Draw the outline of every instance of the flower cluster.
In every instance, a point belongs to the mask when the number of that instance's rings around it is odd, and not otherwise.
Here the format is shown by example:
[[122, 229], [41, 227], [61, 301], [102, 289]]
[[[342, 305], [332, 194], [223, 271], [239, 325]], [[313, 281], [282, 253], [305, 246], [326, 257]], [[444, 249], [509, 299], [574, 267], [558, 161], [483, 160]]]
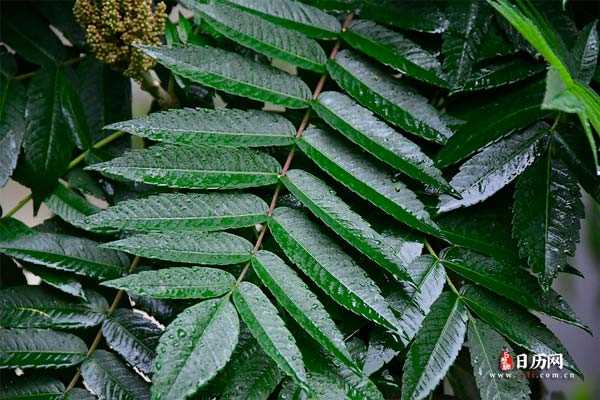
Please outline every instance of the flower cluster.
[[74, 7], [74, 13], [78, 23], [85, 29], [87, 42], [98, 59], [123, 71], [126, 75], [138, 80], [142, 73], [154, 65], [154, 61], [132, 45], [139, 44], [149, 44], [158, 45], [165, 29], [166, 11], [166, 5], [160, 1], [154, 8], [151, 0], [76, 0]]

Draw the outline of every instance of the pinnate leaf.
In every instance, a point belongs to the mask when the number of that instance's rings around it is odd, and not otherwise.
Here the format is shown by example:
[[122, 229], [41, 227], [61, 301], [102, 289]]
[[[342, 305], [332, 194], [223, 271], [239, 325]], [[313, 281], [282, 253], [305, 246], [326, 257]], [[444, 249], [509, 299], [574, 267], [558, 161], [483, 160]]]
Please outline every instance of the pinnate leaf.
[[105, 350], [97, 350], [81, 365], [81, 373], [86, 387], [97, 396], [101, 398], [120, 400], [150, 400], [150, 393], [148, 385], [143, 379], [130, 369], [115, 355]]
[[309, 173], [302, 170], [291, 170], [281, 179], [285, 186], [297, 198], [315, 215], [337, 234], [358, 250], [384, 268], [399, 280], [411, 280], [407, 272], [403, 258], [398, 257], [385, 238], [375, 231], [368, 222], [355, 212], [334, 193], [336, 192], [324, 182]]
[[97, 242], [87, 239], [60, 234], [36, 232], [11, 240], [0, 242], [0, 252], [22, 260], [52, 268], [73, 272], [77, 274], [100, 280], [112, 279], [123, 275], [129, 263], [128, 259], [125, 254], [112, 250], [100, 248]]
[[245, 111], [234, 109], [195, 109], [185, 108], [153, 113], [147, 116], [125, 121], [114, 123], [105, 127], [105, 129], [119, 130], [156, 141], [189, 146], [206, 145], [237, 147], [249, 147], [287, 145], [292, 144], [295, 131], [294, 126], [285, 118], [277, 114], [254, 110]]
[[144, 53], [155, 59], [176, 74], [203, 85], [232, 94], [250, 98], [255, 100], [269, 102], [291, 108], [306, 108], [311, 95], [310, 90], [300, 78], [288, 74], [271, 66], [252, 61], [238, 54], [207, 46], [192, 46], [175, 48], [142, 46]]
[[344, 343], [343, 336], [317, 297], [289, 266], [275, 254], [261, 249], [252, 260], [253, 269], [278, 302], [296, 321], [306, 332], [325, 348], [351, 369], [358, 370], [356, 365]]
[[160, 339], [153, 370], [152, 398], [156, 399], [185, 398], [194, 394], [220, 371], [229, 360], [238, 342], [239, 330], [239, 323], [238, 316], [232, 304], [226, 299], [214, 299], [204, 301], [186, 309], [168, 326]]
[[121, 240], [107, 243], [103, 247], [122, 250], [143, 257], [171, 261], [189, 263], [224, 265], [240, 263], [250, 259], [252, 248], [252, 244], [242, 237], [225, 232], [213, 232], [209, 233], [199, 232], [170, 232], [166, 233], [154, 233], [134, 235]]
[[104, 282], [103, 285], [124, 290], [130, 293], [142, 296], [147, 296], [158, 299], [203, 299], [220, 296], [228, 292], [233, 286], [235, 279], [230, 273], [215, 268], [199, 267], [172, 267], [149, 271], [144, 271], [111, 281]]
[[463, 343], [467, 327], [467, 309], [459, 297], [450, 292], [446, 292], [439, 297], [433, 305], [409, 350], [403, 370], [402, 385], [402, 399], [423, 399], [432, 391], [443, 378], [457, 356]]
[[0, 329], [0, 369], [5, 368], [52, 368], [67, 367], [79, 364], [85, 359], [87, 350], [86, 344], [78, 337], [70, 333], [39, 329]]
[[360, 103], [389, 122], [409, 132], [428, 140], [444, 144], [453, 133], [449, 128], [438, 110], [428, 103], [428, 100], [411, 87], [404, 83], [389, 76], [387, 72], [366, 60], [366, 59], [347, 50], [341, 50], [335, 59], [328, 62], [328, 70], [333, 79], [347, 92]]
[[525, 309], [503, 298], [493, 294], [482, 288], [471, 286], [465, 286], [461, 297], [470, 310], [478, 317], [516, 345], [524, 348], [535, 354], [553, 354], [562, 353], [566, 367], [581, 376], [582, 374], [565, 348], [552, 332], [535, 316], [531, 314]]
[[302, 386], [306, 386], [306, 374], [301, 355], [294, 338], [288, 330], [276, 309], [260, 289], [252, 283], [242, 282], [232, 296], [240, 316], [254, 337], [262, 348], [277, 364], [281, 370], [291, 377]]
[[446, 195], [440, 196], [439, 211], [443, 213], [461, 207], [466, 207], [483, 201], [511, 182], [520, 174], [534, 161], [538, 151], [537, 144], [548, 131], [549, 127], [544, 123], [540, 123], [496, 143], [490, 145], [464, 163], [457, 174], [453, 177], [450, 183], [460, 194], [463, 198], [459, 199]]
[[569, 256], [574, 256], [576, 244], [579, 240], [580, 218], [584, 218], [584, 212], [580, 197], [580, 190], [577, 182], [560, 159], [554, 159], [551, 147], [545, 156], [540, 158], [523, 173], [516, 184], [513, 212], [513, 236], [518, 240], [520, 257], [528, 259], [529, 264], [545, 290], [549, 289], [558, 271], [567, 264]]
[[316, 41], [308, 38], [302, 34], [280, 27], [262, 18], [243, 12], [238, 9], [228, 6], [216, 4], [206, 4], [195, 7], [205, 21], [217, 32], [234, 41], [268, 57], [282, 60], [302, 68], [321, 73], [325, 71], [325, 63], [327, 59], [323, 50]]
[[430, 217], [423, 204], [414, 193], [401, 182], [395, 181], [389, 173], [379, 165], [371, 161], [358, 151], [329, 133], [318, 129], [312, 128], [306, 131], [299, 143], [300, 149], [322, 169], [345, 186], [398, 220], [417, 230], [429, 233], [435, 232], [437, 227]]
[[418, 146], [375, 117], [370, 111], [356, 103], [344, 94], [333, 92], [324, 92], [319, 97], [317, 102], [313, 103], [313, 108], [328, 124], [375, 157], [412, 178], [442, 191], [453, 193], [453, 189], [448, 184], [430, 158], [422, 152]]
[[287, 208], [277, 208], [274, 213], [269, 226], [274, 237], [288, 258], [294, 263], [324, 291], [338, 303], [353, 312], [394, 331], [397, 330], [397, 321], [382, 296], [379, 289], [353, 259], [349, 256], [328, 236], [322, 232], [317, 223], [311, 221], [302, 212]]
[[87, 300], [75, 299], [39, 286], [29, 286], [11, 287], [0, 289], [0, 325], [7, 328], [78, 328], [94, 326], [100, 324], [104, 319], [108, 305], [105, 299], [97, 293], [90, 290], [85, 290], [85, 296]]
[[150, 373], [153, 360], [155, 356], [155, 350], [159, 340], [162, 330], [155, 322], [141, 313], [137, 313], [131, 310], [125, 309], [118, 309], [102, 324], [102, 334], [109, 347], [119, 354], [130, 364], [141, 371], [146, 374]]
[[286, 28], [298, 31], [308, 36], [320, 39], [335, 39], [342, 28], [336, 18], [325, 13], [315, 7], [292, 0], [279, 0], [275, 2], [266, 2], [259, 0], [226, 0], [224, 1], [247, 12], [258, 15], [274, 23]]
[[155, 195], [144, 198], [124, 201], [91, 216], [85, 220], [85, 224], [96, 230], [116, 229], [145, 232], [162, 231], [211, 231], [249, 226], [264, 222], [266, 218], [267, 205], [260, 197], [247, 193], [228, 193], [217, 192], [213, 193], [167, 193]]
[[112, 160], [87, 167], [86, 169], [100, 172], [112, 178], [126, 179], [155, 185], [176, 188], [201, 189], [235, 189], [269, 185], [277, 182], [277, 174], [281, 168], [277, 161], [269, 155], [249, 149], [236, 149], [224, 147], [197, 146], [193, 147], [170, 145], [157, 145], [148, 149], [142, 150], [135, 150]]

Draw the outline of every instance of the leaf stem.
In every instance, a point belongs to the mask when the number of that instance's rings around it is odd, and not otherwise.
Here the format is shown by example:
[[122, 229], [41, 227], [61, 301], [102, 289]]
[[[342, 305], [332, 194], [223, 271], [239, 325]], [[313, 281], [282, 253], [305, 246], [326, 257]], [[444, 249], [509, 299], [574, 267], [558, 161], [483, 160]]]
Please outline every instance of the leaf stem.
[[[125, 290], [119, 290], [115, 296], [109, 308], [106, 313], [106, 317], [109, 317], [115, 312], [125, 293]], [[97, 333], [86, 354], [86, 357], [88, 357], [95, 352], [95, 351], [100, 344], [102, 339], [102, 328], [100, 328]], [[65, 390], [67, 392], [75, 387], [81, 375], [81, 369], [78, 367], [75, 373]], [[139, 264], [140, 260], [140, 256], [135, 256], [130, 265], [128, 272], [129, 273], [133, 272]]]
[[[308, 108], [304, 115], [295, 135], [296, 140], [301, 138], [309, 122], [311, 113], [310, 108]], [[270, 218], [276, 206], [281, 190], [281, 181], [276, 186], [266, 215]], [[281, 177], [285, 176], [288, 172], [295, 154], [296, 145], [293, 145], [288, 154], [285, 162], [279, 175]], [[264, 223], [260, 230], [252, 252], [253, 256], [261, 247], [268, 228], [268, 224]], [[242, 270], [230, 292], [226, 295], [229, 296], [237, 289], [247, 273], [250, 269], [251, 261], [248, 261]], [[312, 95], [312, 99], [316, 100], [322, 91], [328, 76], [325, 72], [320, 78], [316, 85]], [[342, 42], [338, 39], [330, 53], [329, 59], [334, 59], [338, 52]], [[346, 16], [342, 26], [342, 31], [346, 30], [354, 16], [354, 11]]]
[[[430, 254], [432, 256], [439, 262], [440, 262], [440, 258], [439, 257], [431, 245], [426, 239], [424, 243], [424, 244], [426, 248]], [[448, 285], [452, 292], [458, 296], [460, 296], [460, 294], [458, 290], [455, 285], [454, 285], [446, 273], [446, 281]]]
[[[99, 141], [92, 146], [93, 149], [98, 149], [103, 147], [124, 135], [126, 133], [123, 131], [118, 131]], [[11, 217], [30, 201], [32, 197], [32, 193], [30, 193], [17, 202], [17, 203], [9, 212], [0, 219], [6, 219]], [[66, 172], [72, 169], [81, 163], [89, 153], [89, 150], [86, 150], [73, 159], [68, 165]]]

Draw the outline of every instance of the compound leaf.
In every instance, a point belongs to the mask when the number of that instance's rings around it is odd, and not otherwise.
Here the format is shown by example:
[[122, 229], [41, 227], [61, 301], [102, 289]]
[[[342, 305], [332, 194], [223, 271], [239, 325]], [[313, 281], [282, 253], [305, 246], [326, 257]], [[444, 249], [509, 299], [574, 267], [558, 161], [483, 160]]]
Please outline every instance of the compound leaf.
[[358, 371], [356, 364], [345, 345], [342, 334], [339, 330], [318, 298], [288, 265], [275, 254], [261, 249], [252, 260], [253, 269], [278, 302], [310, 336], [350, 368]]
[[278, 314], [277, 310], [259, 288], [250, 282], [242, 282], [233, 295], [233, 300], [241, 318], [264, 351], [276, 362], [279, 368], [301, 385], [306, 386], [306, 372], [303, 365], [302, 356], [293, 337]]
[[0, 329], [0, 369], [5, 368], [52, 368], [67, 367], [79, 364], [86, 358], [87, 346], [79, 337], [68, 333], [41, 329]]
[[355, 149], [327, 132], [312, 128], [306, 131], [299, 143], [301, 150], [321, 168], [326, 172], [351, 190], [400, 221], [415, 229], [428, 233], [434, 233], [437, 227], [430, 217], [423, 204], [412, 191], [399, 181], [395, 181], [389, 173]]
[[102, 334], [109, 347], [119, 354], [131, 365], [146, 374], [150, 373], [153, 360], [155, 356], [155, 350], [163, 330], [158, 325], [149, 318], [140, 313], [127, 309], [118, 309], [102, 324]]
[[467, 327], [468, 312], [460, 297], [450, 292], [446, 292], [440, 296], [432, 306], [407, 354], [403, 370], [402, 385], [402, 399], [413, 399], [417, 400], [425, 398], [438, 384], [443, 378], [456, 358], [463, 343]]
[[252, 61], [241, 55], [216, 48], [205, 46], [196, 46], [174, 48], [162, 47], [140, 46], [144, 53], [153, 58], [176, 74], [203, 85], [232, 94], [250, 98], [255, 100], [268, 102], [291, 108], [306, 108], [311, 95], [310, 90], [304, 82], [296, 76], [292, 76], [271, 66]]
[[237, 149], [224, 147], [198, 146], [193, 147], [170, 145], [157, 145], [144, 150], [135, 150], [112, 160], [87, 167], [86, 169], [100, 172], [110, 177], [136, 181], [159, 186], [166, 186], [174, 188], [203, 189], [235, 189], [269, 185], [277, 182], [277, 174], [281, 169], [279, 164], [272, 156], [249, 149]]
[[104, 320], [108, 305], [105, 299], [97, 293], [90, 290], [84, 290], [86, 300], [80, 299], [74, 299], [39, 286], [27, 285], [29, 286], [9, 287], [0, 290], [0, 325], [7, 328], [60, 328], [64, 329], [88, 327], [98, 325]]
[[102, 230], [109, 229], [130, 230], [143, 232], [186, 231], [211, 231], [251, 226], [264, 222], [267, 218], [266, 213], [268, 206], [260, 197], [247, 193], [216, 193], [165, 193], [151, 196], [144, 198], [124, 201], [91, 216], [85, 220], [86, 225], [93, 229]]
[[302, 212], [287, 208], [276, 208], [270, 223], [271, 232], [288, 258], [293, 262], [324, 291], [338, 303], [351, 311], [385, 327], [392, 330], [397, 330], [398, 322], [388, 307], [377, 286], [355, 262], [328, 236], [322, 232], [318, 225], [310, 220]]
[[288, 120], [277, 114], [257, 110], [217, 109], [195, 109], [185, 108], [153, 113], [147, 116], [125, 121], [114, 123], [105, 127], [105, 129], [119, 130], [156, 141], [182, 145], [196, 146], [201, 145], [236, 147], [279, 146], [293, 144], [295, 128]]
[[380, 116], [387, 121], [409, 132], [428, 140], [444, 144], [453, 133], [446, 124], [439, 111], [429, 104], [428, 100], [411, 87], [404, 83], [389, 76], [387, 72], [366, 60], [366, 59], [347, 50], [341, 50], [334, 59], [327, 63], [328, 70], [333, 79], [346, 91], [361, 104]]
[[229, 360], [237, 344], [240, 330], [238, 316], [234, 307], [227, 299], [214, 299], [204, 301], [186, 309], [170, 324], [160, 339], [153, 370], [152, 398], [156, 399], [185, 398], [194, 394], [220, 371]]
[[86, 388], [100, 398], [120, 400], [150, 400], [150, 393], [148, 385], [143, 379], [134, 372], [125, 366], [123, 362], [115, 355], [105, 350], [97, 350], [81, 365], [81, 373]]
[[302, 68], [321, 73], [325, 72], [325, 65], [327, 58], [323, 50], [316, 41], [308, 38], [302, 34], [278, 26], [264, 19], [229, 6], [214, 4], [202, 4], [194, 8], [200, 13], [202, 20], [207, 22], [214, 30], [235, 42], [274, 59], [279, 59]]
[[228, 272], [213, 268], [201, 267], [170, 267], [157, 270], [145, 271], [114, 280], [103, 282], [103, 285], [124, 290], [135, 295], [146, 296], [158, 299], [203, 299], [220, 296], [228, 292], [234, 286], [235, 278]]

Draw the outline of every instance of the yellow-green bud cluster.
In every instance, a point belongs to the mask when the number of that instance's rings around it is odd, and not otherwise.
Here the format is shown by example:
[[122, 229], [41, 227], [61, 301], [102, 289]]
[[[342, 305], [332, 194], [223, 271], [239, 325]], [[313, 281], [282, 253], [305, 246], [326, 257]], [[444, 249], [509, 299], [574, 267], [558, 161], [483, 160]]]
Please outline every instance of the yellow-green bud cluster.
[[143, 72], [154, 66], [154, 61], [132, 45], [139, 44], [145, 44], [158, 45], [165, 29], [166, 11], [166, 5], [162, 2], [157, 3], [154, 8], [151, 0], [75, 0], [74, 14], [78, 22], [85, 30], [87, 42], [98, 59], [123, 71], [126, 75], [138, 80]]

